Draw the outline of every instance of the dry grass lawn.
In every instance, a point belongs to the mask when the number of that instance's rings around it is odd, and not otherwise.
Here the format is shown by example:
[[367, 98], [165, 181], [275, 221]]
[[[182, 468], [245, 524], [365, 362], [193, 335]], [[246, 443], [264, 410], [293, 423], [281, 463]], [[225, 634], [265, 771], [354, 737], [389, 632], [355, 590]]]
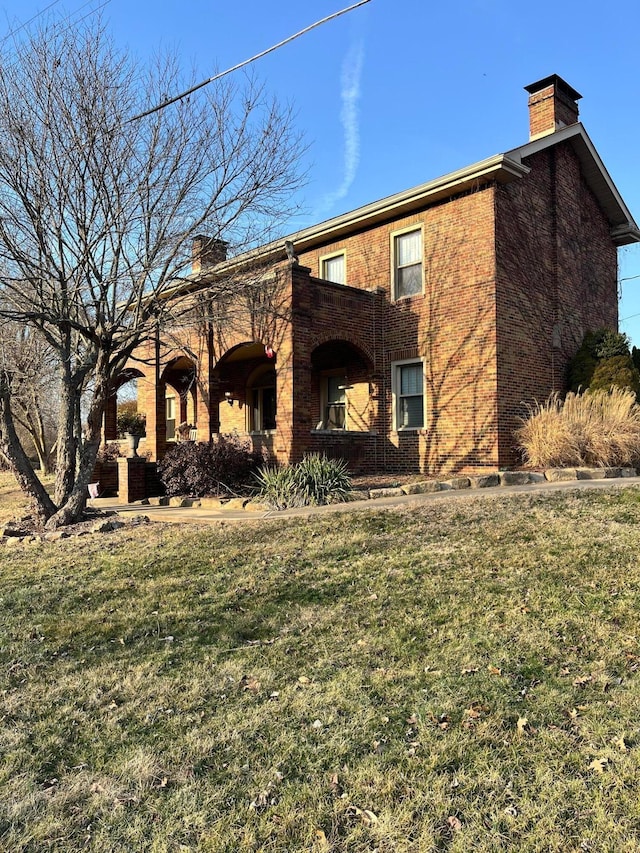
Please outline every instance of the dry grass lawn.
[[640, 492], [629, 490], [446, 500], [415, 509], [330, 515], [304, 520], [204, 527], [151, 525], [54, 543], [0, 549], [0, 668], [0, 849], [8, 851], [167, 851], [309, 853], [428, 853], [432, 851], [637, 851], [640, 847], [640, 652], [637, 617], [640, 586]]

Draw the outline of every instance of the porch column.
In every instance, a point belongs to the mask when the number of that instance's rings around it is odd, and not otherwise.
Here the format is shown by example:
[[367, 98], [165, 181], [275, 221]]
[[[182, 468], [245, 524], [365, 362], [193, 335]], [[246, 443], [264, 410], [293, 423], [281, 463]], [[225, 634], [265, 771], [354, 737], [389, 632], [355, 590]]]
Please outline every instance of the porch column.
[[113, 392], [108, 396], [105, 410], [104, 421], [103, 438], [104, 442], [113, 441], [117, 439], [117, 393]]

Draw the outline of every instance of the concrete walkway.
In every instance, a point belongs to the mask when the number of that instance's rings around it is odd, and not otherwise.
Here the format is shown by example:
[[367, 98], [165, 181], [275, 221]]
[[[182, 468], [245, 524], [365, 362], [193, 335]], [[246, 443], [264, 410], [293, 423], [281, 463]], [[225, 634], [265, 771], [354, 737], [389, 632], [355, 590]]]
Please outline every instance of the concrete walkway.
[[328, 513], [373, 511], [398, 507], [421, 506], [436, 501], [467, 500], [477, 498], [500, 498], [518, 494], [541, 495], [564, 491], [591, 489], [616, 489], [640, 486], [640, 477], [626, 477], [617, 479], [569, 480], [558, 482], [544, 482], [515, 486], [506, 486], [470, 489], [447, 489], [426, 494], [406, 495], [355, 501], [324, 506], [264, 512], [249, 511], [238, 509], [163, 506], [119, 503], [117, 498], [100, 498], [89, 501], [89, 506], [105, 511], [115, 511], [124, 516], [146, 515], [151, 521], [184, 523], [247, 522], [305, 517]]

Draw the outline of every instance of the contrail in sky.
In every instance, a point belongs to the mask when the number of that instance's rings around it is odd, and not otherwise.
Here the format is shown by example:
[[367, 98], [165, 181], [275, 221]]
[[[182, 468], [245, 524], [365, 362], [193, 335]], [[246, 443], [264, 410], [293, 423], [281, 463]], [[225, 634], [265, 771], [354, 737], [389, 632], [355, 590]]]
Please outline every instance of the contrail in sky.
[[343, 62], [341, 81], [341, 99], [342, 103], [341, 116], [344, 133], [344, 173], [341, 185], [333, 192], [325, 196], [320, 206], [322, 211], [326, 211], [338, 201], [346, 196], [355, 178], [360, 158], [360, 141], [358, 111], [358, 102], [361, 92], [361, 76], [364, 58], [364, 43], [360, 41], [352, 45]]

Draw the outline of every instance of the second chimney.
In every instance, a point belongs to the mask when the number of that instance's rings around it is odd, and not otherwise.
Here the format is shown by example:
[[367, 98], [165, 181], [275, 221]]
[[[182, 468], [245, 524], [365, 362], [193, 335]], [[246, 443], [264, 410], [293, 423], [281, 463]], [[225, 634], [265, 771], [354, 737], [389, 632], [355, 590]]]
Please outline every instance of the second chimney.
[[577, 102], [582, 96], [558, 75], [552, 75], [525, 87], [529, 93], [530, 141], [549, 134], [578, 121], [578, 106]]
[[197, 274], [203, 272], [221, 262], [226, 260], [228, 244], [224, 241], [217, 238], [209, 237], [202, 235], [198, 235], [193, 238], [192, 247], [192, 273]]

